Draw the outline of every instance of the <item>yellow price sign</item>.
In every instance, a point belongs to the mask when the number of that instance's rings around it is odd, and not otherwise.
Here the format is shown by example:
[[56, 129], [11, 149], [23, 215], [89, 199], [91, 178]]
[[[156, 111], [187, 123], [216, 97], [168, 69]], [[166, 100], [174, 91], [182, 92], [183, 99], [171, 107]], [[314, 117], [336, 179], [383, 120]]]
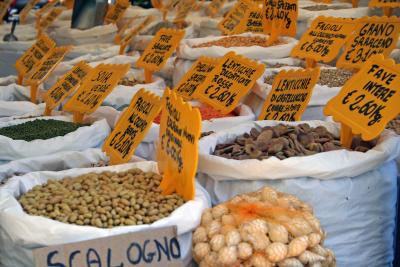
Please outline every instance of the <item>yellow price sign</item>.
[[38, 18], [38, 22], [39, 21], [41, 16], [42, 16], [48, 12], [53, 8], [59, 3], [59, 0], [55, 0], [57, 1], [47, 2], [48, 3], [43, 6], [43, 7], [38, 10], [35, 14]]
[[219, 63], [219, 59], [211, 58], [202, 56], [193, 64], [191, 68], [183, 77], [179, 83], [175, 86], [174, 91], [181, 96], [186, 100], [192, 100], [195, 93], [198, 87], [203, 84], [208, 75], [209, 75]]
[[245, 21], [249, 14], [249, 10], [254, 6], [254, 3], [249, 0], [239, 0], [234, 6], [228, 13], [220, 22], [218, 25], [218, 27], [221, 31], [223, 34], [230, 35], [242, 32], [238, 28], [238, 27], [242, 21]]
[[46, 108], [45, 115], [47, 116], [51, 115], [51, 111], [61, 103], [66, 97], [74, 92], [82, 82], [92, 68], [86, 63], [86, 62], [82, 61], [77, 64], [69, 71], [60, 78], [46, 93], [44, 97], [44, 101], [46, 102]]
[[320, 3], [324, 3], [328, 4], [332, 3], [332, 0], [312, 0], [315, 2]]
[[134, 96], [129, 106], [124, 112], [118, 121], [114, 129], [106, 140], [103, 146], [103, 150], [110, 158], [110, 162], [112, 165], [126, 163], [130, 160], [135, 150], [150, 129], [153, 121], [159, 113], [161, 109], [161, 98], [150, 92], [144, 89], [140, 89]]
[[381, 54], [388, 57], [393, 49], [396, 47], [400, 32], [400, 18], [396, 17], [364, 17], [357, 20], [354, 32], [348, 41], [345, 46], [345, 50], [339, 58], [336, 65], [337, 67], [346, 69], [357, 70], [363, 67], [366, 61], [372, 56], [377, 54]]
[[295, 121], [300, 120], [311, 98], [313, 89], [319, 78], [320, 72], [320, 68], [312, 68], [314, 69], [281, 71], [276, 77], [273, 83], [271, 91], [263, 106], [261, 113], [258, 119], [261, 120]]
[[120, 42], [120, 49], [119, 54], [123, 55], [127, 46], [137, 34], [138, 34], [153, 21], [155, 20], [155, 17], [151, 16], [148, 16], [140, 25], [135, 28], [131, 30], [124, 36]]
[[397, 116], [400, 112], [400, 65], [395, 65], [393, 59], [384, 59], [383, 55], [376, 55], [363, 64], [362, 68], [345, 84], [339, 94], [329, 101], [324, 110], [325, 115], [332, 116], [335, 121], [342, 123], [342, 126], [348, 127], [350, 131], [345, 135], [342, 134], [342, 143], [347, 147], [351, 147], [351, 134], [360, 134], [362, 139], [367, 141], [376, 138], [385, 128], [388, 122]]
[[371, 7], [389, 8], [399, 8], [400, 6], [400, 1], [396, 0], [370, 0], [368, 6]]
[[3, 22], [3, 19], [6, 14], [8, 9], [12, 3], [14, 1], [12, 0], [5, 0], [1, 2], [0, 3], [0, 24], [4, 23]]
[[73, 112], [75, 117], [74, 120], [78, 122], [82, 121], [84, 114], [89, 114], [95, 111], [100, 106], [103, 101], [118, 84], [121, 79], [128, 71], [130, 67], [130, 64], [100, 64], [91, 70], [81, 85], [76, 92], [66, 103], [63, 109], [67, 111]]
[[29, 13], [40, 1], [41, 0], [31, 0], [27, 2], [27, 3], [21, 11], [20, 10], [19, 16], [20, 22], [21, 24], [25, 24], [27, 17]]
[[233, 52], [229, 52], [221, 59], [219, 63], [207, 77], [207, 78], [196, 91], [194, 97], [205, 103], [226, 114], [232, 111], [238, 104], [241, 98], [245, 96], [252, 87], [256, 81], [264, 72], [265, 66], [242, 56], [238, 55]]
[[43, 18], [41, 19], [40, 20], [38, 24], [38, 34], [40, 35], [42, 31], [48, 28], [64, 10], [64, 8], [58, 7], [54, 8]]
[[[265, 32], [270, 34], [274, 31], [278, 31], [279, 35], [296, 36], [297, 27], [298, 7], [298, 0], [264, 0], [263, 9], [264, 28]], [[275, 27], [278, 26], [278, 28]]]
[[31, 93], [31, 101], [36, 104], [37, 96], [37, 90], [39, 85], [47, 78], [56, 67], [64, 58], [67, 53], [72, 49], [72, 46], [64, 46], [62, 47], [56, 47], [52, 48], [48, 54], [41, 60], [35, 69], [31, 72], [26, 81], [26, 83], [30, 85]]
[[290, 56], [306, 59], [311, 59], [315, 61], [331, 62], [337, 55], [342, 47], [351, 35], [355, 27], [354, 21], [352, 19], [348, 19], [331, 17], [319, 16], [312, 23], [312, 24], [308, 30], [301, 38], [297, 45], [293, 49]]
[[115, 23], [120, 19], [121, 19], [123, 15], [127, 9], [130, 5], [130, 4], [129, 0], [117, 0], [115, 4], [110, 7], [107, 12], [104, 20], [107, 24], [110, 23]]
[[179, 5], [178, 3], [176, 15], [174, 19], [174, 23], [183, 23], [185, 20], [190, 11], [192, 10], [195, 4], [196, 0], [183, 0], [185, 1], [180, 1]]
[[264, 31], [264, 27], [263, 22], [264, 24], [263, 15], [263, 11], [258, 6], [254, 5], [252, 5], [252, 6], [248, 12], [245, 19], [241, 20], [237, 28], [237, 34], [248, 32], [259, 33], [263, 33]]
[[210, 4], [208, 6], [208, 10], [209, 14], [213, 17], [221, 10], [226, 1], [227, 0], [212, 0]]
[[195, 177], [198, 161], [198, 141], [200, 137], [201, 129], [201, 116], [199, 110], [193, 107], [188, 103], [184, 102], [182, 98], [176, 95], [173, 91], [166, 89], [163, 97], [162, 112], [160, 126], [158, 152], [158, 162], [159, 168], [163, 174], [163, 178], [160, 186], [165, 194], [170, 194], [175, 192], [183, 197], [187, 201], [195, 199]]

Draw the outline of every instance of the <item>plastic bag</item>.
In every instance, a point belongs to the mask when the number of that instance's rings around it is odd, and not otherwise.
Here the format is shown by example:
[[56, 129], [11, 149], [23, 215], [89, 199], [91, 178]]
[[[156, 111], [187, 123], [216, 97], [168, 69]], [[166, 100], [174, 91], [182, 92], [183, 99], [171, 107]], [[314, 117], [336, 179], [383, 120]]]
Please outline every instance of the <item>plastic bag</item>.
[[191, 258], [191, 231], [199, 224], [202, 211], [209, 206], [209, 198], [206, 191], [196, 183], [196, 194], [195, 199], [186, 203], [182, 206], [174, 211], [170, 216], [160, 220], [150, 225], [116, 227], [109, 229], [103, 229], [94, 227], [73, 225], [63, 223], [42, 217], [35, 216], [31, 216], [25, 213], [16, 198], [30, 189], [34, 186], [45, 183], [48, 179], [61, 179], [65, 177], [72, 177], [91, 172], [95, 172], [114, 171], [119, 172], [134, 168], [139, 168], [145, 171], [151, 171], [158, 172], [156, 162], [140, 162], [100, 168], [72, 169], [59, 172], [34, 172], [22, 176], [11, 178], [5, 186], [0, 189], [0, 256], [4, 267], [33, 267], [33, 263], [32, 250], [39, 247], [63, 244], [133, 232], [161, 227], [176, 225], [180, 244], [182, 258], [187, 265]]
[[[384, 131], [378, 142], [377, 146], [365, 153], [342, 150], [326, 152], [310, 156], [294, 157], [283, 160], [273, 157], [262, 161], [256, 160], [231, 160], [211, 155], [216, 145], [231, 140], [255, 127], [273, 126], [283, 122], [271, 121], [260, 121], [252, 123], [248, 123], [202, 138], [199, 142], [199, 162], [197, 179], [210, 193], [213, 203], [223, 202], [238, 194], [256, 190], [265, 186], [270, 186], [278, 190], [295, 195], [314, 207], [315, 214], [328, 234], [325, 245], [333, 250], [336, 255], [338, 266], [389, 266], [393, 259], [393, 234], [395, 227], [395, 210], [397, 199], [397, 175], [395, 159], [400, 154], [400, 137], [389, 131]], [[312, 127], [323, 125], [332, 133], [339, 135], [339, 128], [336, 124], [318, 121], [286, 123], [292, 125], [307, 123]]]

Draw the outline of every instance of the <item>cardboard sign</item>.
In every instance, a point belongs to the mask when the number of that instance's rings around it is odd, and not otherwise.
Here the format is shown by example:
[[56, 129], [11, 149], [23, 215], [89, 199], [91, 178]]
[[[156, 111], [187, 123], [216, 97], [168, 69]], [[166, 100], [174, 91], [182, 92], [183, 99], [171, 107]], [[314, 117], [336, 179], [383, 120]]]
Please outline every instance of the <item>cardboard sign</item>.
[[329, 17], [320, 16], [313, 21], [311, 26], [305, 34], [304, 33], [297, 45], [292, 49], [291, 56], [305, 59], [306, 58], [312, 59], [316, 61], [330, 62], [336, 57], [342, 47], [348, 39], [353, 31], [355, 26], [353, 19], [348, 19]]
[[56, 45], [54, 41], [44, 34], [42, 34], [34, 44], [16, 61], [16, 68], [20, 77], [21, 78], [27, 74], [32, 70], [34, 66], [38, 64], [51, 49]]
[[364, 17], [357, 20], [354, 32], [345, 46], [345, 50], [339, 58], [336, 65], [338, 67], [348, 69], [360, 69], [370, 57], [376, 54], [381, 54], [387, 57], [396, 46], [400, 32], [400, 18], [396, 17]]
[[400, 6], [400, 1], [398, 0], [370, 0], [368, 6], [371, 7], [388, 8], [399, 8]]
[[246, 32], [259, 33], [263, 33], [264, 31], [264, 27], [263, 22], [264, 24], [263, 15], [263, 11], [256, 5], [252, 5], [250, 9], [247, 13], [245, 18], [240, 22], [237, 28], [236, 34], [244, 33]]
[[207, 78], [196, 91], [195, 97], [225, 114], [231, 112], [238, 104], [241, 98], [245, 96], [252, 87], [258, 78], [263, 74], [265, 67], [264, 65], [248, 59], [233, 52], [229, 52], [221, 59], [219, 63], [207, 77]]
[[27, 3], [21, 11], [20, 11], [19, 15], [20, 23], [25, 25], [26, 19], [29, 13], [40, 1], [41, 0], [31, 0], [27, 2]]
[[177, 267], [184, 267], [181, 259], [182, 253], [177, 234], [176, 226], [171, 226], [167, 227], [157, 228], [156, 227], [146, 230], [84, 241], [35, 249], [33, 252], [34, 261], [36, 267], [54, 266], [80, 266], [78, 267], [110, 266], [120, 267], [127, 266], [141, 266], [156, 267], [160, 266]]
[[185, 20], [190, 11], [192, 11], [194, 5], [196, 1], [194, 0], [187, 0], [183, 1], [180, 1], [180, 2], [177, 7], [177, 12], [173, 22], [176, 23], [183, 23]]
[[3, 19], [6, 14], [8, 10], [8, 9], [12, 3], [14, 1], [12, 0], [5, 0], [1, 2], [0, 3], [0, 24], [4, 23], [3, 22]]
[[184, 36], [185, 32], [184, 30], [180, 30], [168, 29], [162, 28], [164, 29], [159, 30], [148, 46], [146, 48], [136, 64], [138, 68], [139, 67], [151, 71], [158, 71], [166, 64], [167, 60], [173, 53], [176, 49]]
[[174, 91], [181, 96], [186, 100], [192, 100], [195, 92], [199, 86], [203, 84], [208, 75], [212, 72], [219, 62], [219, 59], [216, 59], [202, 56], [198, 58], [198, 60], [193, 64], [191, 68], [183, 77], [179, 83], [175, 86]]
[[124, 112], [118, 121], [114, 129], [104, 143], [103, 150], [110, 158], [110, 164], [114, 165], [117, 164], [121, 164], [129, 162], [135, 150], [149, 131], [153, 121], [159, 113], [161, 109], [161, 98], [158, 96], [144, 89], [141, 89], [136, 93], [131, 102], [129, 107]]
[[295, 121], [300, 120], [311, 98], [313, 89], [319, 78], [320, 72], [320, 68], [314, 68], [314, 69], [281, 71], [276, 77], [273, 83], [271, 91], [263, 106], [263, 108], [258, 119], [261, 120]]
[[[44, 97], [44, 101], [46, 102], [46, 107], [47, 113], [50, 113], [52, 109], [56, 108], [67, 96], [73, 93], [82, 82], [92, 68], [86, 63], [86, 62], [82, 61], [77, 64], [69, 71], [60, 78], [46, 93]], [[51, 115], [47, 114], [45, 115]]]
[[218, 27], [221, 31], [223, 34], [230, 35], [237, 33], [240, 33], [240, 29], [238, 29], [238, 27], [242, 21], [246, 20], [247, 16], [249, 15], [249, 11], [253, 6], [254, 4], [249, 0], [239, 0], [234, 6], [228, 13], [220, 22], [218, 25]]
[[227, 0], [212, 0], [210, 4], [208, 6], [208, 10], [211, 16], [214, 17], [222, 8], [226, 1]]
[[38, 28], [42, 31], [48, 28], [55, 20], [64, 10], [64, 8], [58, 7], [54, 8], [43, 18], [41, 19], [38, 25]]
[[328, 116], [332, 115], [334, 120], [350, 127], [353, 134], [361, 134], [362, 139], [367, 141], [375, 138], [384, 130], [388, 122], [400, 113], [400, 65], [395, 65], [393, 59], [384, 59], [383, 55], [377, 55], [372, 58], [363, 64], [362, 68], [345, 84], [339, 94], [328, 102], [324, 110], [324, 114]]
[[107, 23], [115, 23], [122, 17], [124, 13], [130, 5], [130, 4], [129, 0], [117, 0], [115, 4], [110, 7], [107, 12], [104, 21]]
[[153, 21], [155, 20], [155, 17], [151, 16], [148, 16], [139, 26], [131, 30], [124, 36], [120, 42], [120, 54], [122, 54], [124, 53], [127, 46], [137, 34], [138, 34]]
[[88, 76], [72, 97], [66, 103], [63, 109], [67, 111], [85, 114], [89, 114], [95, 111], [107, 96], [115, 87], [124, 75], [128, 72], [130, 65], [128, 64], [100, 64], [89, 72]]
[[[264, 0], [263, 11], [264, 27], [265, 33], [271, 33], [273, 29], [278, 30], [280, 35], [285, 35], [295, 37], [297, 29], [298, 5], [298, 0]], [[273, 28], [273, 20], [277, 23], [274, 25], [279, 25], [279, 29]]]
[[158, 152], [158, 162], [159, 168], [163, 174], [163, 178], [160, 186], [165, 194], [170, 194], [175, 192], [188, 201], [194, 199], [195, 195], [195, 177], [198, 161], [198, 141], [200, 137], [201, 129], [201, 114], [197, 108], [193, 108], [190, 104], [183, 101], [183, 99], [167, 88], [164, 93], [162, 106], [163, 106], [160, 125]]
[[39, 20], [41, 16], [42, 16], [48, 12], [53, 8], [59, 3], [59, 0], [54, 0], [56, 1], [48, 2], [38, 10], [35, 14], [38, 18]]

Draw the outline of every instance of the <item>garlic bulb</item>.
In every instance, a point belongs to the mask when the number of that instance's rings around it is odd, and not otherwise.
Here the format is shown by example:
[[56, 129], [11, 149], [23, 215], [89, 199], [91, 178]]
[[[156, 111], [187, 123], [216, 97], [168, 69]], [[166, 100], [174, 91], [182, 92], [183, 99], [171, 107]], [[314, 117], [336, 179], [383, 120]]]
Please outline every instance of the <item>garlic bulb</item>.
[[223, 225], [221, 228], [220, 233], [224, 235], [225, 235], [229, 232], [233, 230], [237, 230], [237, 228], [235, 226], [231, 225]]
[[312, 233], [308, 235], [308, 238], [309, 242], [308, 247], [312, 248], [319, 244], [321, 241], [321, 235], [317, 233]]
[[251, 244], [254, 250], [257, 251], [264, 251], [270, 243], [270, 241], [267, 236], [262, 233], [256, 232], [255, 233], [251, 233], [246, 236], [247, 238], [247, 240], [243, 240]]
[[221, 225], [219, 221], [213, 221], [208, 225], [207, 230], [207, 234], [210, 239], [215, 235], [219, 233], [221, 228]]
[[215, 252], [211, 252], [206, 256], [205, 257], [202, 262], [203, 262], [209, 266], [214, 267], [218, 265], [218, 254]]
[[201, 224], [202, 226], [206, 226], [213, 221], [213, 217], [211, 213], [211, 211], [209, 208], [207, 211], [203, 212], [201, 220]]
[[201, 226], [194, 231], [193, 236], [192, 238], [194, 243], [206, 242], [207, 240], [207, 232], [205, 228]]
[[288, 251], [287, 247], [285, 244], [277, 242], [276, 242], [267, 246], [266, 250], [265, 251], [267, 258], [270, 262], [277, 262], [281, 261], [286, 258]]
[[223, 247], [225, 246], [225, 236], [221, 234], [217, 234], [212, 237], [210, 241], [211, 250], [217, 252]]
[[268, 233], [268, 226], [266, 221], [261, 219], [255, 219], [247, 223], [249, 225], [247, 226], [253, 229], [249, 231], [257, 231], [266, 234]]
[[249, 260], [250, 266], [257, 267], [271, 267], [273, 266], [271, 262], [269, 262], [265, 256], [261, 254], [253, 254], [250, 258]]
[[326, 257], [328, 256], [328, 250], [324, 248], [320, 245], [318, 245], [314, 246], [314, 247], [310, 249], [310, 251], [321, 256]]
[[219, 219], [224, 215], [229, 213], [229, 211], [227, 207], [223, 204], [221, 204], [216, 206], [215, 207], [211, 209], [213, 210], [211, 212], [214, 219]]
[[268, 228], [269, 230], [268, 235], [272, 242], [277, 242], [284, 243], [284, 244], [288, 243], [289, 235], [287, 230], [283, 225], [272, 223], [268, 223]]
[[288, 248], [288, 257], [296, 257], [303, 253], [307, 248], [309, 244], [309, 241], [307, 236], [302, 236], [300, 237], [295, 238], [289, 243]]
[[294, 217], [296, 218], [292, 218], [288, 224], [285, 226], [287, 227], [289, 232], [295, 237], [304, 236], [302, 235], [307, 235], [313, 232], [313, 230], [309, 223], [307, 221], [300, 217]]
[[264, 201], [266, 201], [272, 204], [275, 204], [277, 202], [278, 196], [277, 191], [274, 190], [274, 189], [267, 187], [266, 187], [261, 190], [261, 199]]
[[237, 259], [237, 247], [235, 246], [227, 246], [229, 247], [224, 247], [219, 251], [218, 256], [218, 263], [222, 264], [223, 265], [230, 265], [235, 263]]
[[236, 221], [233, 215], [227, 214], [228, 215], [223, 215], [221, 218], [222, 225], [235, 225], [236, 223]]
[[208, 243], [201, 242], [196, 244], [193, 249], [193, 256], [196, 261], [200, 262], [204, 257], [210, 253], [210, 247]]
[[304, 266], [298, 259], [294, 258], [286, 258], [286, 259], [278, 263], [278, 266], [281, 267], [304, 267]]
[[316, 262], [320, 262], [325, 260], [325, 257], [319, 255], [314, 253], [307, 250], [306, 251], [302, 253], [299, 257], [299, 260], [304, 264], [312, 264]]
[[229, 231], [225, 236], [225, 242], [227, 246], [233, 246], [237, 245], [241, 242], [241, 238], [240, 234], [238, 230], [231, 230], [233, 231]]
[[248, 259], [253, 253], [253, 249], [252, 249], [251, 245], [245, 242], [241, 242], [243, 243], [239, 243], [238, 248], [238, 258], [244, 260]]
[[311, 267], [322, 267], [322, 266], [321, 262], [315, 262], [309, 265]]

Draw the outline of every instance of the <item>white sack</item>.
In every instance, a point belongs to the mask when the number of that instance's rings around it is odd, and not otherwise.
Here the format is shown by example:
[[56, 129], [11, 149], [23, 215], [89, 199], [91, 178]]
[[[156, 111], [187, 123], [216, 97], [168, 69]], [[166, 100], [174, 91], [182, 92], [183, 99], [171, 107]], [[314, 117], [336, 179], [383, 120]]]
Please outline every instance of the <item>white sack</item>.
[[0, 86], [6, 86], [17, 82], [17, 76], [13, 75], [8, 75], [10, 76], [2, 77], [0, 79]]
[[[89, 148], [97, 147], [101, 145], [110, 132], [110, 128], [105, 120], [95, 121], [92, 125], [78, 128], [76, 131], [69, 133], [64, 136], [60, 136], [45, 140], [34, 140], [30, 142], [19, 140], [14, 140], [4, 136], [0, 136], [0, 160], [13, 160], [44, 155], [49, 155], [53, 153], [64, 151], [80, 151]], [[0, 122], [0, 128], [6, 127], [19, 124], [37, 119], [52, 119], [68, 121], [72, 121], [72, 117], [60, 116], [54, 116], [52, 117], [44, 117], [29, 119], [24, 119], [5, 122]]]
[[14, 83], [4, 86], [0, 86], [0, 100], [5, 101], [20, 101], [29, 100], [30, 98], [30, 88], [25, 86], [19, 85], [15, 83]]
[[[35, 25], [36, 24], [24, 24], [26, 25], [17, 24], [14, 33], [18, 40], [17, 42], [24, 41], [36, 40], [37, 35], [37, 31]], [[3, 36], [10, 33], [11, 31], [12, 23], [8, 24], [5, 24], [0, 26], [0, 36], [2, 36], [1, 40], [3, 40]], [[13, 42], [11, 43], [16, 43], [14, 42]]]
[[0, 100], [0, 122], [4, 120], [1, 120], [5, 117], [22, 116], [28, 114], [36, 114], [38, 115], [43, 114], [45, 105], [37, 105], [29, 101], [4, 101]]
[[[212, 131], [217, 132], [245, 122], [253, 121], [255, 119], [255, 115], [249, 107], [245, 105], [240, 105], [233, 110], [238, 116], [231, 117], [217, 118], [209, 120], [203, 120], [201, 130], [203, 132], [207, 132]], [[149, 131], [141, 143], [140, 143], [135, 152], [135, 155], [148, 160], [155, 160], [156, 156], [157, 144], [159, 136], [159, 124], [153, 123]], [[202, 104], [195, 102], [191, 102], [192, 106], [198, 106]]]
[[27, 174], [23, 176], [11, 178], [7, 184], [0, 191], [0, 256], [4, 267], [32, 267], [33, 263], [32, 250], [39, 247], [63, 244], [140, 231], [154, 229], [159, 227], [172, 226], [176, 225], [181, 248], [181, 255], [187, 265], [191, 259], [191, 232], [197, 227], [200, 222], [202, 211], [209, 206], [209, 198], [206, 191], [196, 183], [196, 194], [195, 199], [186, 203], [182, 206], [174, 211], [169, 217], [162, 219], [150, 225], [116, 227], [109, 229], [105, 229], [88, 226], [81, 226], [63, 223], [43, 217], [35, 216], [31, 216], [25, 213], [16, 198], [23, 194], [36, 185], [44, 184], [48, 179], [61, 179], [65, 177], [75, 177], [86, 173], [93, 172], [115, 171], [119, 172], [134, 168], [139, 168], [145, 171], [151, 171], [158, 172], [156, 162], [142, 162], [99, 168], [74, 169], [58, 172], [35, 172]]
[[[280, 124], [276, 121], [260, 121], [245, 124], [202, 138], [199, 144], [199, 150], [198, 180], [210, 193], [213, 203], [219, 203], [225, 201], [238, 194], [256, 190], [264, 186], [271, 186], [281, 191], [296, 195], [302, 200], [310, 204], [314, 209], [316, 217], [321, 220], [323, 228], [328, 233], [325, 245], [334, 250], [339, 267], [356, 266], [389, 266], [393, 259], [393, 234], [395, 227], [395, 213], [397, 198], [397, 192], [396, 165], [394, 159], [400, 154], [400, 137], [389, 131], [385, 131], [380, 138], [377, 146], [365, 153], [342, 150], [326, 152], [310, 156], [294, 157], [283, 160], [274, 157], [264, 160], [232, 160], [211, 155], [215, 148], [216, 144], [227, 142], [257, 126], [261, 127]], [[313, 127], [322, 125], [335, 135], [339, 135], [339, 129], [337, 124], [318, 121], [309, 121], [308, 124]], [[287, 123], [293, 126], [304, 122]]]

